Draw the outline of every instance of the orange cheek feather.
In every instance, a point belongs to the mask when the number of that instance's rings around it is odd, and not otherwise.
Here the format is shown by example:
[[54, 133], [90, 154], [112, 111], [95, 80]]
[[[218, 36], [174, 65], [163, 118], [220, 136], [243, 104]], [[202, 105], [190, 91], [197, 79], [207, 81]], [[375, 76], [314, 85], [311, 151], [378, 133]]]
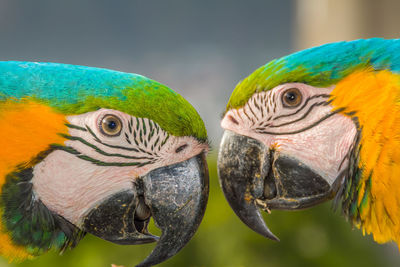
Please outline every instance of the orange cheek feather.
[[[0, 102], [0, 194], [5, 180], [5, 176], [15, 168], [19, 164], [26, 164], [39, 153], [48, 149], [50, 144], [56, 143], [61, 144], [66, 140], [57, 134], [60, 133], [67, 133], [68, 131], [65, 125], [65, 116], [54, 112], [50, 107], [27, 99], [18, 102], [11, 100]], [[5, 231], [4, 227], [0, 222], [0, 254], [11, 260], [19, 260], [33, 257], [21, 246], [14, 245], [9, 235]], [[0, 217], [3, 213], [0, 209]]]

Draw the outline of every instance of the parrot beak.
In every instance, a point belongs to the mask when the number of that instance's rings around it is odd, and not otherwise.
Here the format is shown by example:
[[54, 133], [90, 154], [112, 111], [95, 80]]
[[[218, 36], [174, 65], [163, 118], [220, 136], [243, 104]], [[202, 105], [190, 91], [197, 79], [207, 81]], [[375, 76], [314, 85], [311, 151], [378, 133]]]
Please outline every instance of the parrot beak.
[[313, 170], [294, 158], [276, 152], [257, 140], [226, 130], [223, 136], [218, 157], [218, 172], [221, 186], [225, 196], [231, 207], [239, 218], [249, 227], [256, 232], [270, 239], [280, 241], [266, 225], [259, 211], [261, 209], [270, 213], [271, 209], [279, 209], [290, 210], [306, 208], [320, 203], [333, 197], [336, 187], [331, 185]]
[[171, 257], [184, 247], [194, 234], [199, 226], [204, 214], [208, 198], [209, 188], [209, 178], [208, 169], [204, 152], [186, 161], [173, 165], [154, 170], [144, 177], [145, 193], [147, 197], [147, 204], [150, 208], [156, 224], [162, 231], [160, 239], [151, 254], [141, 263], [137, 267], [149, 266], [157, 264]]
[[[83, 224], [84, 230], [109, 241], [120, 244], [140, 244], [158, 241], [156, 246], [148, 257], [137, 266], [151, 266], [162, 262], [173, 256], [186, 245], [196, 231], [203, 217], [208, 199], [209, 185], [208, 169], [204, 152], [186, 161], [152, 170], [144, 176], [137, 178], [132, 188], [126, 191], [115, 194], [90, 212], [85, 218]], [[161, 229], [162, 234], [159, 238], [149, 233], [147, 228], [152, 215], [157, 227]]]

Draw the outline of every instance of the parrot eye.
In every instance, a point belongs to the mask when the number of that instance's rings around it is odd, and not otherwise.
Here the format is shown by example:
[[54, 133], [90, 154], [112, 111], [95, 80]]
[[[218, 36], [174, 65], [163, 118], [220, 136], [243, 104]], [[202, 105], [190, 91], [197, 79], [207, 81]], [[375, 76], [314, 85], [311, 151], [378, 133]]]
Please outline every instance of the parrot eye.
[[302, 100], [302, 96], [298, 88], [290, 88], [283, 93], [282, 98], [283, 105], [286, 107], [293, 108], [291, 107], [296, 107], [300, 104]]
[[117, 136], [120, 134], [122, 127], [122, 123], [120, 119], [117, 116], [108, 114], [109, 115], [105, 115], [101, 121], [99, 126], [100, 130], [104, 135], [109, 136]]

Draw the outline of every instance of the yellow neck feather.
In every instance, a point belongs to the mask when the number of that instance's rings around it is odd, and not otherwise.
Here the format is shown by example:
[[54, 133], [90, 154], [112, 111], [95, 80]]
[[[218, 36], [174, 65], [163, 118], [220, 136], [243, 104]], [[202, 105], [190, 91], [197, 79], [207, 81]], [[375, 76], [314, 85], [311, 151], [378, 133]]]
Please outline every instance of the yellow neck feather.
[[351, 117], [356, 117], [359, 123], [361, 132], [359, 168], [363, 171], [358, 185], [357, 207], [360, 220], [356, 224], [364, 233], [373, 234], [374, 240], [381, 243], [393, 240], [400, 244], [400, 76], [387, 70], [376, 72], [371, 69], [367, 69], [350, 75], [338, 83], [332, 93], [333, 106], [337, 108], [345, 107], [343, 113], [356, 112]]
[[[19, 102], [8, 100], [10, 101], [0, 102], [0, 180], [0, 193], [1, 195], [2, 186], [5, 182], [5, 176], [13, 170], [18, 165], [22, 163], [27, 163], [39, 153], [48, 149], [50, 144], [55, 143], [62, 144], [65, 140], [56, 133], [67, 133], [67, 127], [64, 125], [65, 121], [65, 116], [54, 112], [50, 107], [27, 100]], [[13, 244], [9, 234], [2, 223], [0, 225], [0, 254], [11, 260], [20, 260], [32, 257], [24, 247]], [[0, 209], [0, 223], [4, 214]]]

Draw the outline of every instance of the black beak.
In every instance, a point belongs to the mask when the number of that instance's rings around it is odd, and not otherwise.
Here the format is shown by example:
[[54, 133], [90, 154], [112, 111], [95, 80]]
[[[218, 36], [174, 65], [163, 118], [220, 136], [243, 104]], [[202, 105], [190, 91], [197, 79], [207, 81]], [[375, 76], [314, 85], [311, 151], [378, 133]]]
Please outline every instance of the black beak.
[[[162, 262], [173, 256], [186, 245], [196, 231], [203, 217], [208, 199], [209, 186], [208, 171], [205, 155], [203, 153], [186, 161], [153, 170], [146, 175], [137, 179], [133, 187], [125, 191], [115, 194], [95, 208], [85, 217], [82, 228], [86, 231], [109, 241], [120, 244], [140, 244], [158, 241], [156, 246], [148, 257], [137, 266], [151, 266]], [[161, 229], [162, 233], [160, 238], [149, 233], [147, 229], [151, 216], [153, 217], [156, 225]]]
[[258, 233], [273, 240], [279, 240], [267, 227], [260, 213], [259, 208], [268, 212], [273, 209], [281, 209], [290, 210], [306, 208], [320, 203], [333, 197], [336, 189], [314, 171], [294, 158], [274, 151], [255, 139], [237, 134], [227, 130], [222, 139], [218, 159], [218, 170], [221, 187], [228, 202], [238, 217], [249, 227]]

